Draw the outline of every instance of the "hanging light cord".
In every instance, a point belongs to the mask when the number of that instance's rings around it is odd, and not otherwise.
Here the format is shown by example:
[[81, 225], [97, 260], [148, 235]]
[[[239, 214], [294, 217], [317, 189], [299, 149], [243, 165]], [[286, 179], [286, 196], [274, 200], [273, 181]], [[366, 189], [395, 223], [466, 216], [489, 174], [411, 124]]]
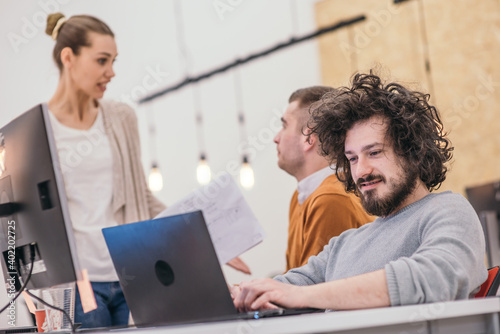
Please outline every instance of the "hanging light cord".
[[203, 118], [201, 106], [201, 96], [200, 89], [197, 84], [193, 86], [193, 101], [195, 109], [196, 126], [196, 130], [198, 145], [200, 153], [203, 157], [206, 157], [205, 147], [203, 137], [204, 139], [203, 126]]
[[180, 0], [176, 0], [174, 3], [175, 20], [176, 30], [176, 36], [178, 47], [182, 61], [184, 62], [183, 70], [186, 77], [190, 76], [189, 75], [189, 70], [192, 66], [190, 54], [189, 54], [185, 39], [184, 27], [183, 22], [183, 16], [182, 5]]
[[429, 88], [429, 92], [434, 101], [434, 105], [437, 104], [435, 96], [434, 87], [431, 70], [429, 45], [428, 41], [426, 25], [425, 20], [423, 0], [418, 0], [419, 12], [420, 24], [424, 53], [425, 69], [427, 80]]
[[296, 0], [290, 0], [290, 13], [292, 30], [292, 34], [293, 36], [297, 36], [299, 32], [299, 26], [297, 2]]
[[[242, 90], [241, 79], [238, 69], [236, 69], [233, 71], [235, 99], [238, 115], [238, 119], [240, 130], [240, 142], [244, 142], [247, 138], [246, 127], [246, 121], [244, 113], [243, 102]], [[244, 155], [246, 156], [246, 146]]]
[[156, 129], [155, 120], [154, 109], [150, 110], [148, 110], [144, 113], [147, 115], [148, 125], [148, 131], [150, 143], [149, 142], [150, 156], [151, 160], [153, 164], [157, 164], [156, 147]]
[[[187, 78], [189, 75], [189, 71], [192, 67], [192, 63], [190, 55], [188, 51], [184, 30], [183, 19], [183, 15], [181, 1], [177, 0], [174, 3], [174, 10], [176, 14], [176, 22], [177, 42], [181, 57], [184, 61], [184, 73]], [[198, 146], [200, 151], [200, 156], [205, 160], [206, 154], [204, 145], [203, 120], [201, 98], [200, 87], [197, 85], [193, 85], [193, 90], [192, 90], [196, 124]]]
[[[358, 54], [356, 51], [352, 52], [351, 53], [350, 57], [351, 73], [354, 73], [358, 71]], [[352, 27], [349, 27], [346, 29], [348, 34], [349, 43], [351, 47], [354, 47], [355, 42], [354, 39], [354, 31]]]

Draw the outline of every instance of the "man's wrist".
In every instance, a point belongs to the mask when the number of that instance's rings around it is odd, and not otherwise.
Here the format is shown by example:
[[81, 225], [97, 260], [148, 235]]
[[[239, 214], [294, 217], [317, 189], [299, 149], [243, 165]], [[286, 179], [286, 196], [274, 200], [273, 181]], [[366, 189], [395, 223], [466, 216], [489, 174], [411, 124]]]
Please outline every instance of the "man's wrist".
[[305, 286], [297, 286], [298, 290], [296, 294], [298, 298], [298, 304], [300, 308], [316, 307], [317, 301], [318, 303], [317, 297], [315, 297], [316, 290], [314, 285], [309, 285]]

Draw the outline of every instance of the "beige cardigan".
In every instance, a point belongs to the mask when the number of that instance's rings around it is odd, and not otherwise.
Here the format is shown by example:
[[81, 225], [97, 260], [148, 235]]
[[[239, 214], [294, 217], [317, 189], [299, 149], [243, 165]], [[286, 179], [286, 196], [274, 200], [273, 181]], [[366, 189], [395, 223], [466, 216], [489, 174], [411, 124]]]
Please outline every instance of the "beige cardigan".
[[112, 206], [116, 221], [120, 224], [128, 223], [151, 219], [166, 208], [151, 192], [147, 186], [144, 171], [141, 161], [140, 140], [138, 131], [137, 118], [132, 108], [126, 104], [119, 102], [101, 100], [100, 103], [102, 108], [102, 112], [105, 130], [111, 146], [113, 162], [113, 193]]

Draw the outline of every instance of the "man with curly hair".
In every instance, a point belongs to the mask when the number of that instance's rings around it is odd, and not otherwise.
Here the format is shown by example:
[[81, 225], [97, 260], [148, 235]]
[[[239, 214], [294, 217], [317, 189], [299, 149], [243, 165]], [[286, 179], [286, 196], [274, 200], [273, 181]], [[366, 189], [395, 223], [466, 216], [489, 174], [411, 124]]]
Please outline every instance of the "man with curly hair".
[[465, 299], [474, 294], [487, 277], [487, 270], [484, 263], [485, 244], [480, 222], [473, 208], [461, 195], [450, 192], [432, 193], [445, 179], [447, 170], [446, 163], [452, 159], [452, 146], [445, 133], [437, 109], [428, 103], [428, 95], [408, 89], [396, 83], [384, 85], [379, 77], [371, 74], [358, 74], [353, 78], [352, 85], [327, 94], [314, 107], [308, 126], [319, 138], [323, 154], [331, 161], [336, 161], [336, 176], [344, 183], [346, 190], [357, 194], [368, 212], [379, 217], [373, 222], [333, 237], [321, 253], [310, 258], [307, 264], [272, 279], [261, 279], [243, 283], [232, 289], [235, 306], [241, 311], [247, 311], [280, 306], [290, 308], [311, 307], [321, 309], [354, 309], [403, 305]]

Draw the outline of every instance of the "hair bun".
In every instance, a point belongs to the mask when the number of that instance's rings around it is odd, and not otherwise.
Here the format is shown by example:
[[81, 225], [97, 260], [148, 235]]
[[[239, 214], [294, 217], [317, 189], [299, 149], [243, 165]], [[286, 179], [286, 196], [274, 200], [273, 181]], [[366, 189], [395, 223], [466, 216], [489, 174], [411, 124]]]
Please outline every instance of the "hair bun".
[[45, 31], [47, 35], [52, 36], [55, 28], [59, 19], [66, 17], [61, 13], [51, 13], [53, 14], [49, 14], [47, 18], [47, 24], [46, 29]]

